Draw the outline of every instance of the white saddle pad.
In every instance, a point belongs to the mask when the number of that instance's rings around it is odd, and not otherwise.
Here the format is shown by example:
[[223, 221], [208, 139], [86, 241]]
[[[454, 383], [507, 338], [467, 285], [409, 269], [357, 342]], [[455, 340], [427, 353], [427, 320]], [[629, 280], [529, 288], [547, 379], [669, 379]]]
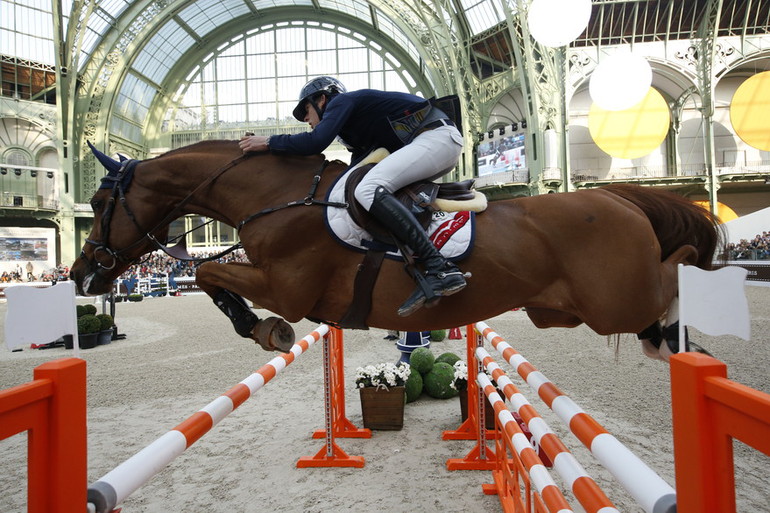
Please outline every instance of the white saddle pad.
[[[438, 211], [433, 213], [427, 232], [431, 240], [445, 258], [458, 261], [467, 257], [471, 253], [475, 230], [475, 216], [473, 212], [464, 211], [460, 212], [448, 212]], [[361, 251], [365, 251], [371, 247], [373, 239], [369, 233], [354, 222], [350, 216], [347, 209], [331, 207], [326, 207], [326, 223], [332, 237], [345, 246]], [[345, 203], [345, 186], [347, 178], [352, 170], [348, 170], [340, 176], [330, 190], [326, 201]], [[395, 249], [386, 253], [387, 258], [402, 259], [400, 252]]]

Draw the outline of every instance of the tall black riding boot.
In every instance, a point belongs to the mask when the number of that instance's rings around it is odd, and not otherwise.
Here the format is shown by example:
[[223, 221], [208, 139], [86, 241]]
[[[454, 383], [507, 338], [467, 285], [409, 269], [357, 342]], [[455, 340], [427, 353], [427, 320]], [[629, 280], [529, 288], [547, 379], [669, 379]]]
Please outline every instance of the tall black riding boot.
[[418, 286], [406, 301], [399, 307], [398, 314], [402, 316], [408, 316], [421, 307], [428, 301], [432, 301], [442, 296], [447, 296], [460, 291], [467, 285], [462, 272], [453, 264], [444, 258], [429, 239], [422, 227], [408, 209], [383, 187], [379, 187], [375, 192], [375, 197], [369, 212], [393, 233], [395, 237], [405, 244], [421, 258], [425, 268], [424, 276], [417, 279]]

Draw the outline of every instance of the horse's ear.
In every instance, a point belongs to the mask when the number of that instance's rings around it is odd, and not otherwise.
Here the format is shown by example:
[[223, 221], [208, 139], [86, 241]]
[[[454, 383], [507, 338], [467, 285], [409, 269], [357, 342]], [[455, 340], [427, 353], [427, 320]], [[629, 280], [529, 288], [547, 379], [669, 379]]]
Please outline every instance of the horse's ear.
[[116, 172], [121, 168], [121, 164], [95, 148], [95, 146], [87, 140], [86, 142], [94, 155], [101, 164], [110, 172]]
[[687, 244], [680, 247], [672, 253], [669, 257], [665, 259], [665, 263], [677, 265], [681, 263], [685, 265], [697, 265], [698, 257], [698, 251], [696, 247], [689, 244]]

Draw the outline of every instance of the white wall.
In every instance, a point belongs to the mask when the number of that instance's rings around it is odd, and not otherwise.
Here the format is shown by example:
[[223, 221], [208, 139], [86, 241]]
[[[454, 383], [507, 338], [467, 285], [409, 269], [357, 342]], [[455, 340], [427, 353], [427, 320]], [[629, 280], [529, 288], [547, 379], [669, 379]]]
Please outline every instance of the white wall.
[[766, 231], [770, 231], [770, 207], [741, 217], [732, 221], [725, 223], [724, 226], [727, 232], [728, 242], [738, 243], [742, 239], [750, 240]]

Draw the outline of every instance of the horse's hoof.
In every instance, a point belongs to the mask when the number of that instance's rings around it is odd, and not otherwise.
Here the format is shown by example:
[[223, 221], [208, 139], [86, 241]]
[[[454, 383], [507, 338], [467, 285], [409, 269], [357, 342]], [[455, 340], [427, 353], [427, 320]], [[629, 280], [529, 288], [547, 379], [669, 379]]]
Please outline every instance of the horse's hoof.
[[289, 353], [295, 341], [295, 334], [293, 328], [285, 320], [275, 317], [270, 317], [258, 322], [254, 332], [254, 339], [262, 348], [268, 351], [279, 351], [285, 353]]

